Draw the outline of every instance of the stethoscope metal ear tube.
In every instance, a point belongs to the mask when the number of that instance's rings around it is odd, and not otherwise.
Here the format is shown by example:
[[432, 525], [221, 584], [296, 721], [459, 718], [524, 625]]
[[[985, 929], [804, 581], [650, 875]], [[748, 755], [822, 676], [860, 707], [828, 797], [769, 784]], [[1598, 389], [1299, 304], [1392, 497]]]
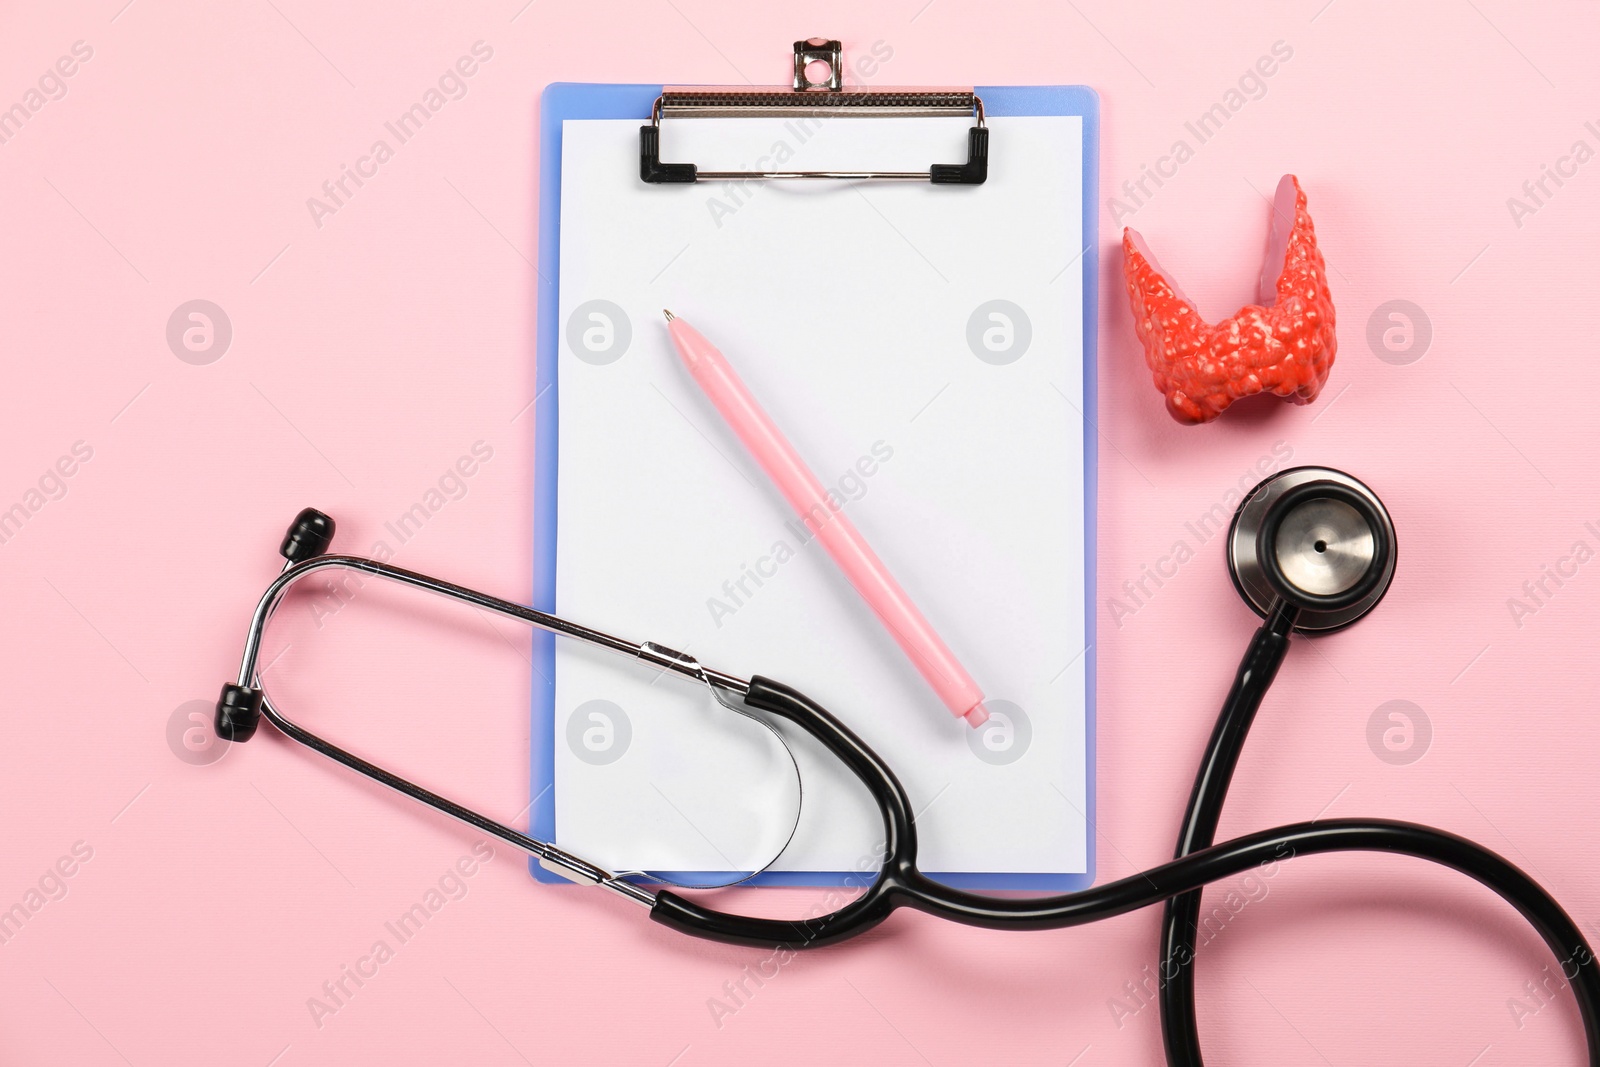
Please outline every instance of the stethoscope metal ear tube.
[[425, 575], [361, 557], [337, 555], [320, 557], [289, 565], [261, 598], [249, 629], [237, 684], [248, 688], [256, 672], [261, 639], [273, 611], [289, 587], [314, 572], [330, 568], [354, 570], [518, 619], [545, 631], [574, 638], [643, 660], [663, 669], [708, 682], [715, 687], [742, 697], [750, 683], [731, 675], [699, 665], [693, 658], [653, 642], [635, 643], [539, 610], [501, 599]]
[[279, 730], [292, 740], [369, 778], [495, 837], [536, 858], [545, 869], [579, 885], [597, 885], [649, 908], [656, 902], [654, 894], [588, 861], [534, 838], [437, 794], [371, 763], [293, 723], [276, 710], [264, 697], [259, 704], [260, 712]]
[[523, 621], [552, 633], [565, 635], [643, 660], [662, 669], [679, 673], [740, 697], [749, 690], [749, 682], [703, 666], [690, 656], [654, 643], [634, 643], [535, 609], [362, 557], [321, 555], [333, 538], [334, 522], [326, 515], [308, 507], [295, 518], [280, 549], [287, 562], [282, 572], [264, 593], [251, 620], [237, 683], [224, 686], [217, 706], [216, 729], [219, 736], [230, 741], [246, 741], [254, 734], [258, 719], [263, 716], [289, 738], [384, 785], [496, 837], [534, 856], [543, 868], [578, 884], [598, 885], [648, 907], [654, 904], [655, 894], [588, 861], [525, 834], [379, 767], [293, 723], [273, 706], [258, 676], [258, 663], [264, 630], [289, 587], [316, 572], [332, 568], [351, 570], [412, 587]]
[[[572, 881], [600, 886], [648, 907], [653, 920], [696, 937], [749, 946], [821, 947], [858, 936], [903, 906], [962, 924], [1005, 930], [1040, 930], [1085, 924], [1171, 900], [1164, 945], [1180, 943], [1190, 928], [1200, 889], [1208, 883], [1297, 856], [1343, 851], [1385, 852], [1421, 858], [1468, 874], [1518, 909], [1555, 954], [1580, 1006], [1592, 1067], [1600, 1067], [1600, 964], [1574, 920], [1537, 883], [1501, 857], [1461, 837], [1414, 824], [1384, 820], [1342, 820], [1293, 824], [1211, 844], [1223, 798], [1248, 727], [1285, 654], [1292, 631], [1315, 632], [1347, 625], [1381, 600], [1394, 564], [1393, 540], [1379, 546], [1387, 512], [1348, 506], [1374, 533], [1367, 564], [1384, 572], [1373, 587], [1339, 556], [1324, 563], [1317, 559], [1336, 543], [1344, 553], [1362, 541], [1346, 514], [1321, 502], [1343, 499], [1347, 474], [1297, 471], [1301, 483], [1330, 473], [1341, 489], [1285, 496], [1285, 509], [1311, 508], [1296, 519], [1288, 537], [1256, 538], [1260, 551], [1305, 552], [1301, 567], [1282, 567], [1263, 580], [1279, 594], [1259, 610], [1267, 617], [1240, 666], [1191, 799], [1176, 860], [1081, 892], [1034, 898], [994, 898], [954, 889], [931, 880], [918, 869], [915, 820], [907, 795], [894, 773], [876, 753], [830, 712], [794, 689], [755, 675], [747, 681], [702, 667], [693, 658], [652, 643], [636, 644], [521, 605], [361, 557], [320, 555], [332, 534], [333, 522], [310, 508], [297, 519], [282, 550], [290, 564], [265, 592], [251, 621], [238, 683], [224, 687], [216, 718], [219, 737], [246, 741], [262, 715], [288, 737], [339, 763], [524, 850]], [[314, 571], [336, 567], [351, 569], [444, 596], [635, 657], [742, 698], [747, 707], [792, 724], [816, 739], [866, 787], [880, 810], [884, 829], [882, 866], [859, 896], [829, 914], [791, 921], [726, 913], [667, 890], [653, 893], [616, 874], [472, 811], [355, 756], [290, 722], [272, 704], [259, 683], [257, 664], [263, 630], [288, 587]], [[1178, 1002], [1168, 1027], [1168, 1056], [1173, 1065], [1200, 1065], [1198, 1039], [1193, 1030], [1191, 969], [1170, 982]], [[1358, 602], [1330, 609], [1327, 599], [1360, 588]], [[1281, 531], [1292, 516], [1262, 514], [1253, 519]], [[1264, 500], [1259, 486], [1240, 510]]]

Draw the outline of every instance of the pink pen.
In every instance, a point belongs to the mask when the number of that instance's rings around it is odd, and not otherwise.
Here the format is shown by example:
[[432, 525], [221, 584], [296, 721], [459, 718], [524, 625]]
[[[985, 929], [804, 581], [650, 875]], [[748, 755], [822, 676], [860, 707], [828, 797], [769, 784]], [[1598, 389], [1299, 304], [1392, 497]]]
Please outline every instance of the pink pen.
[[838, 566], [952, 713], [977, 728], [989, 719], [982, 692], [846, 516], [829, 502], [828, 493], [756, 401], [721, 353], [696, 330], [666, 310], [669, 333], [686, 368], [739, 439], [805, 523], [814, 532]]

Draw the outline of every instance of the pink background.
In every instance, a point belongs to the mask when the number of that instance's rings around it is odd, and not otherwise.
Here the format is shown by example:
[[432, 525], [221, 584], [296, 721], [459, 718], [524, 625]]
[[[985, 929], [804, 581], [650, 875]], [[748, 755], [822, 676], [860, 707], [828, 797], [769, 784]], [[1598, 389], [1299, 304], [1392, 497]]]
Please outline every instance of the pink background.
[[[504, 846], [423, 929], [319, 1027], [307, 1005], [479, 840], [270, 736], [204, 767], [179, 759], [166, 731], [234, 674], [249, 609], [277, 568], [276, 539], [295, 509], [313, 503], [340, 519], [339, 547], [364, 553], [478, 441], [494, 454], [394, 557], [400, 563], [518, 599], [529, 588], [537, 94], [550, 81], [782, 81], [790, 40], [816, 31], [894, 49], [879, 83], [1091, 83], [1104, 99], [1103, 194], [1152, 165], [1279, 40], [1294, 54], [1130, 219], [1207, 314], [1227, 314], [1254, 294], [1272, 184], [1287, 169], [1301, 175], [1331, 268], [1342, 346], [1327, 393], [1313, 408], [1256, 405], [1199, 430], [1171, 423], [1150, 386], [1127, 316], [1110, 207], [1103, 202], [1101, 591], [1105, 596], [1186, 539], [1198, 555], [1119, 627], [1100, 604], [1100, 877], [1119, 877], [1168, 857], [1194, 763], [1253, 618], [1231, 593], [1216, 540], [1202, 545], [1184, 527], [1279, 450], [1353, 471], [1385, 496], [1401, 534], [1400, 576], [1371, 620], [1292, 655], [1243, 760], [1223, 834], [1318, 816], [1386, 815], [1434, 823], [1499, 849], [1541, 879], [1591, 932], [1600, 902], [1593, 837], [1598, 564], [1587, 564], [1519, 627], [1506, 602], [1581, 540], [1600, 548], [1592, 399], [1600, 385], [1592, 329], [1600, 163], [1590, 161], [1518, 226], [1506, 202], [1581, 139], [1600, 148], [1592, 3], [1304, 1], [1231, 4], [1227, 13], [1083, 0], [1054, 9], [941, 0], [783, 8], [689, 0], [614, 5], [515, 0], [325, 6], [299, 1], [96, 0], [0, 13], [0, 106], [10, 106], [80, 40], [94, 53], [0, 150], [0, 349], [4, 354], [0, 508], [17, 503], [80, 440], [93, 452], [0, 550], [0, 715], [0, 909], [61, 887], [0, 950], [0, 1060], [19, 1063], [547, 1062], [579, 1055], [636, 1064], [792, 1062], [1151, 1064], [1160, 1060], [1157, 1014], [1124, 991], [1156, 957], [1155, 911], [1080, 930], [1019, 936], [964, 930], [906, 913], [857, 943], [793, 960], [718, 1026], [707, 1003], [766, 955], [678, 938], [615, 898], [536, 885]], [[1200, 1015], [1215, 1063], [1574, 1064], [1582, 1058], [1576, 1012], [1564, 996], [1536, 1013], [1525, 987], [1552, 960], [1510, 910], [1464, 879], [1401, 859], [1339, 856], [1287, 864], [1202, 953]], [[509, 819], [527, 804], [527, 647], [521, 631], [366, 589], [331, 618], [292, 602], [268, 645], [274, 691], [306, 721]], [[494, 53], [437, 116], [319, 229], [305, 205], [479, 39]], [[234, 338], [209, 366], [178, 360], [164, 337], [173, 309], [200, 297], [225, 309]], [[1367, 342], [1368, 318], [1395, 298], [1420, 306], [1433, 335], [1420, 360], [1386, 363]], [[1392, 699], [1420, 707], [1433, 731], [1423, 758], [1391, 764], [1369, 747], [1368, 720]], [[747, 905], [802, 913], [807, 891], [765, 892]], [[59, 884], [45, 874], [78, 843], [93, 856]]]

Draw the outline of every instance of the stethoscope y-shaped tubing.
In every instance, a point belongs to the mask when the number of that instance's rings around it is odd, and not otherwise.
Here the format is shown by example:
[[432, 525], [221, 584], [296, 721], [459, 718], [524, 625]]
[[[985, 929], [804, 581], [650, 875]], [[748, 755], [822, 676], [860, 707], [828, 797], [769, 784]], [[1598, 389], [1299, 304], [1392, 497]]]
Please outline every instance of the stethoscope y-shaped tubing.
[[[876, 926], [898, 908], [907, 907], [958, 923], [1003, 930], [1038, 930], [1080, 925], [1117, 916], [1193, 892], [1209, 883], [1298, 856], [1341, 851], [1388, 852], [1429, 860], [1464, 873], [1498, 893], [1530, 922], [1557, 958], [1580, 1006], [1592, 1067], [1600, 1067], [1600, 966], [1581, 932], [1557, 902], [1517, 867], [1478, 845], [1443, 831], [1392, 820], [1341, 820], [1295, 824], [1259, 832], [1199, 850], [1161, 866], [1077, 893], [1033, 898], [993, 898], [945, 887], [918, 871], [914, 816], [903, 787], [882, 759], [831, 713], [795, 690], [758, 676], [747, 682], [703, 667], [691, 658], [651, 643], [635, 644], [554, 616], [433, 578], [359, 557], [321, 555], [291, 563], [263, 595], [251, 624], [237, 686], [225, 687], [218, 717], [253, 707], [288, 737], [364, 775], [494, 835], [538, 857], [542, 865], [574, 881], [602, 886], [650, 908], [651, 919], [690, 935], [728, 943], [765, 947], [815, 948], [847, 940]], [[669, 891], [651, 893], [588, 862], [489, 819], [372, 764], [295, 725], [270, 704], [260, 686], [257, 667], [263, 630], [289, 586], [313, 572], [331, 567], [351, 569], [471, 604], [638, 658], [743, 697], [750, 707], [796, 724], [841, 760], [874, 796], [884, 822], [883, 866], [860, 896], [827, 914], [795, 921], [722, 913]], [[234, 735], [246, 740], [254, 725]]]
[[1558, 960], [1579, 1004], [1592, 1067], [1600, 1067], [1600, 966], [1583, 934], [1561, 906], [1525, 873], [1495, 853], [1454, 834], [1406, 822], [1386, 820], [1334, 820], [1293, 824], [1250, 834], [1200, 850], [1149, 870], [1079, 892], [1035, 898], [994, 898], [950, 888], [929, 879], [918, 870], [914, 820], [904, 789], [884, 762], [830, 712], [793, 689], [758, 676], [752, 677], [746, 703], [796, 724], [817, 739], [849, 768], [876, 799], [884, 819], [883, 867], [861, 895], [839, 909], [814, 918], [791, 920], [736, 915], [705, 908], [675, 893], [660, 892], [650, 912], [654, 920], [694, 936], [740, 945], [802, 949], [838, 943], [871, 929], [902, 906], [962, 924], [1001, 930], [1039, 930], [1081, 925], [1120, 915], [1196, 891], [1212, 882], [1301, 856], [1348, 851], [1391, 853], [1428, 860], [1470, 876], [1516, 908], [1535, 929]]
[[[1299, 609], [1280, 597], [1254, 635], [1237, 670], [1200, 763], [1180, 832], [1175, 856], [1181, 858], [1213, 844], [1227, 792], [1251, 724], [1286, 655]], [[1202, 897], [1198, 890], [1169, 899], [1164, 909], [1157, 993], [1163, 1037], [1168, 1063], [1174, 1067], [1202, 1067], [1195, 999], [1195, 951]]]

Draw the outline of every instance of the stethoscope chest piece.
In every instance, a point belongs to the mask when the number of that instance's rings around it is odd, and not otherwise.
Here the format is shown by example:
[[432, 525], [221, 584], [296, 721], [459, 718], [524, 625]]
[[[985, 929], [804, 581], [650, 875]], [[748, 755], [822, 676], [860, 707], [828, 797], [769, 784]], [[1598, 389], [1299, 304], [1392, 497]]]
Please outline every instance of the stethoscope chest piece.
[[1347, 627], [1373, 609], [1387, 591], [1395, 569], [1396, 541], [1393, 524], [1384, 505], [1368, 486], [1347, 474], [1327, 468], [1299, 467], [1276, 474], [1257, 485], [1239, 506], [1232, 521], [1227, 548], [1227, 564], [1237, 590], [1255, 612], [1265, 618], [1276, 602], [1287, 600], [1300, 609], [1295, 628], [1302, 633], [1327, 633]]

